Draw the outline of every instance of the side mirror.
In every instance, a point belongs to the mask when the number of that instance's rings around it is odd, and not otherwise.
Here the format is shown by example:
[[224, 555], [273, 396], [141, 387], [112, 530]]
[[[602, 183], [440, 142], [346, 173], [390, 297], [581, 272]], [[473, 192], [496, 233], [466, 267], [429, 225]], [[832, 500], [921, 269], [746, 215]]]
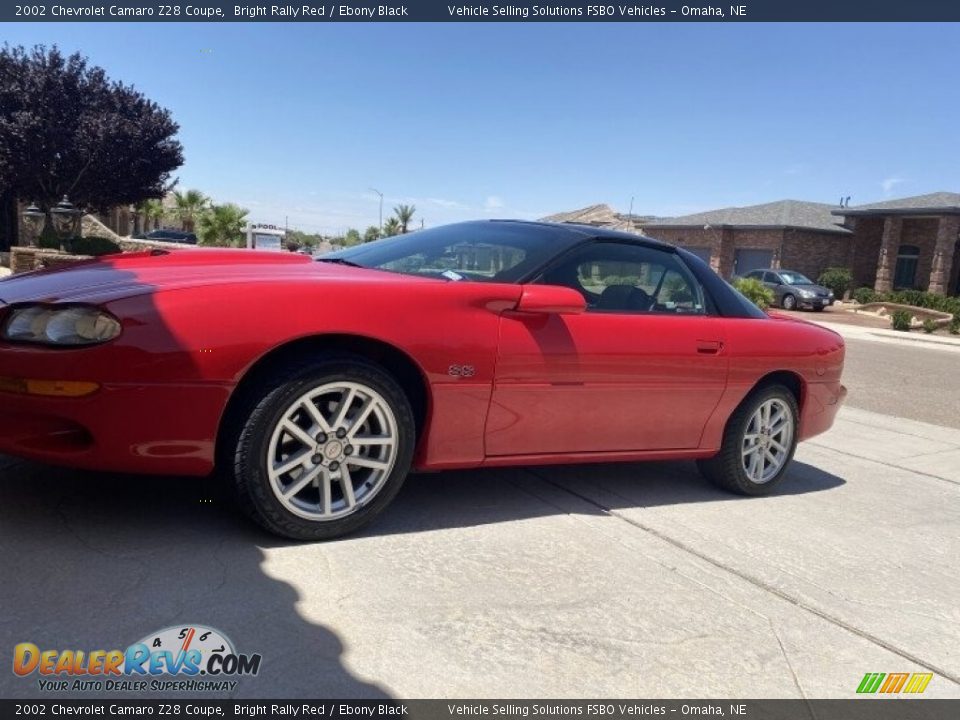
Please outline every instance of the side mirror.
[[552, 285], [525, 285], [516, 308], [518, 312], [541, 314], [576, 314], [583, 313], [586, 309], [586, 301], [582, 294], [568, 287]]

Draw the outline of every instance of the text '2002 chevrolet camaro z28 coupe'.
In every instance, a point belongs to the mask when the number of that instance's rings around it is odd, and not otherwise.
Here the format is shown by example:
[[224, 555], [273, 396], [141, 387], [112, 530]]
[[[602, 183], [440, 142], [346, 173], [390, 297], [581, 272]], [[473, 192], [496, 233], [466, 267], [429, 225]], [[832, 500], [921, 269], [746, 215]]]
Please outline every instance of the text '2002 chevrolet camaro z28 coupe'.
[[845, 350], [840, 336], [813, 324], [765, 315], [692, 254], [651, 239], [587, 227], [487, 220], [438, 227], [346, 249], [314, 260], [303, 255], [215, 249], [157, 251], [124, 255], [0, 280], [0, 453], [81, 468], [138, 473], [205, 475], [216, 469], [229, 476], [241, 504], [263, 527], [293, 539], [327, 539], [355, 530], [385, 510], [412, 467], [422, 470], [585, 462], [695, 458], [705, 476], [726, 489], [751, 496], [769, 492], [782, 480], [798, 441], [829, 429], [846, 392], [840, 382]]

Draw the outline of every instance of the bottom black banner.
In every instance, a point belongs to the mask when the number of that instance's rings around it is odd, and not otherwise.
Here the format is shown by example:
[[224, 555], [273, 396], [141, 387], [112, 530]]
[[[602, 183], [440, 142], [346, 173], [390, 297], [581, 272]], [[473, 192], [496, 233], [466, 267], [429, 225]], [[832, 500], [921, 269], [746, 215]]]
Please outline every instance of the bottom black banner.
[[868, 697], [846, 700], [445, 700], [380, 701], [318, 700], [101, 700], [0, 700], [0, 718], [100, 717], [229, 718], [321, 718], [325, 720], [381, 720], [404, 717], [419, 720], [441, 720], [543, 718], [547, 720], [566, 718], [599, 718], [603, 720], [639, 720], [643, 718], [719, 717], [757, 720], [954, 720], [960, 716], [960, 699], [882, 698]]

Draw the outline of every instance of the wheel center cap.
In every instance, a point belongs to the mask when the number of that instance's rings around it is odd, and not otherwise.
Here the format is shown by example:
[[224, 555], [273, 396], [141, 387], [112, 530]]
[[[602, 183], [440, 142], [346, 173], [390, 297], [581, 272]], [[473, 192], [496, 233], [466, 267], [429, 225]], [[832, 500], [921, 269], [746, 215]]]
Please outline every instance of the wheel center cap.
[[340, 456], [343, 450], [343, 446], [341, 442], [337, 440], [330, 441], [324, 448], [323, 453], [327, 459], [334, 459]]

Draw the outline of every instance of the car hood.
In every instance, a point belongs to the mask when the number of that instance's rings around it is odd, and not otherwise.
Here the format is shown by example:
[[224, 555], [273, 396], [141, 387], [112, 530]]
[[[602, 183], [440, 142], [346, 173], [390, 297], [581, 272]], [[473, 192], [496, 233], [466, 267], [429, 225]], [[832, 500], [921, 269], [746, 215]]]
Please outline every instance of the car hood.
[[789, 286], [789, 287], [813, 292], [819, 295], [827, 295], [831, 292], [828, 288], [815, 284], [794, 284]]
[[244, 250], [199, 249], [195, 250], [167, 250], [109, 256], [101, 259], [78, 263], [59, 269], [51, 269], [16, 275], [0, 281], [0, 306], [26, 302], [87, 302], [100, 303], [131, 296], [192, 287], [242, 283], [280, 282], [328, 280], [347, 281], [422, 281], [418, 278], [327, 263], [321, 263], [301, 254]]

